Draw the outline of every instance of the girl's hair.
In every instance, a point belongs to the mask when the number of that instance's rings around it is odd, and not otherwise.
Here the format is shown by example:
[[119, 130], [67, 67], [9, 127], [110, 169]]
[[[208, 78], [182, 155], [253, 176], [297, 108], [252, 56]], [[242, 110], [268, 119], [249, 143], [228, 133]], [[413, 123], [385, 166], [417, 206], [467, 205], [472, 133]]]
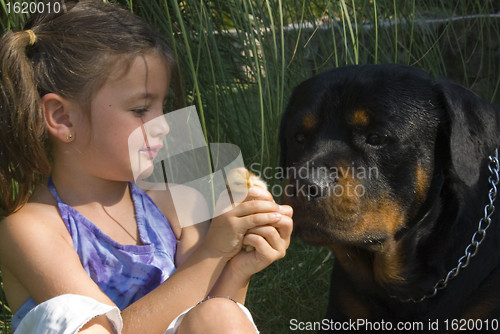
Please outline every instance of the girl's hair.
[[161, 35], [146, 23], [128, 11], [106, 3], [88, 0], [76, 2], [61, 0], [61, 13], [55, 14], [43, 13], [33, 16], [27, 23], [24, 31], [8, 31], [0, 40], [0, 217], [13, 213], [27, 202], [32, 191], [50, 172], [50, 147], [40, 98], [49, 92], [77, 100], [90, 117], [90, 100], [105, 83], [116, 63], [123, 64], [126, 71], [137, 56], [147, 54], [156, 54], [164, 59], [177, 86], [174, 93], [178, 95], [180, 85], [173, 53]]

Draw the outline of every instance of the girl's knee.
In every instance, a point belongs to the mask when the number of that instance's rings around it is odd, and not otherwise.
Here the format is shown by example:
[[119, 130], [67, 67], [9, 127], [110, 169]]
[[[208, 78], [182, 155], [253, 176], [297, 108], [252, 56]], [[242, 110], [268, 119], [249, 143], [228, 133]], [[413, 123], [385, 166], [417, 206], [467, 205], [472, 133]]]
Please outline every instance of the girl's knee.
[[234, 301], [224, 298], [211, 298], [198, 305], [189, 311], [183, 319], [178, 331], [178, 334], [190, 333], [188, 334], [203, 333], [207, 334], [214, 333], [220, 334], [229, 333], [240, 333], [244, 334], [248, 333], [255, 334], [256, 332], [253, 324], [240, 307]]

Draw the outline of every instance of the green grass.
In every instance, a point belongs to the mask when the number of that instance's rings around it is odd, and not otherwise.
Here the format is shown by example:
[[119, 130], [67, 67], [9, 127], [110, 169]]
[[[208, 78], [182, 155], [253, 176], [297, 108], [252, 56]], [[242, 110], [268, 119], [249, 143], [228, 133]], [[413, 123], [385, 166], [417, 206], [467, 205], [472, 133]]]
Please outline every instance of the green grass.
[[291, 244], [287, 256], [263, 271], [253, 276], [251, 282], [246, 304], [250, 310], [261, 333], [290, 333], [290, 321], [294, 319], [301, 321], [321, 321], [326, 310], [331, 269], [334, 261], [331, 251], [327, 248], [314, 248], [305, 244], [296, 238]]
[[[232, 142], [240, 147], [246, 164], [258, 163], [261, 168], [277, 166], [279, 154], [277, 137], [280, 119], [293, 87], [305, 79], [334, 67], [350, 64], [383, 63], [400, 63], [421, 67], [435, 77], [445, 76], [474, 90], [486, 100], [500, 102], [500, 60], [500, 20], [484, 16], [495, 12], [490, 1], [444, 0], [253, 0], [181, 1], [165, 0], [122, 0], [121, 4], [153, 24], [171, 40], [185, 83], [184, 103], [196, 105], [208, 142]], [[286, 257], [252, 278], [247, 302], [262, 333], [289, 333], [289, 320], [319, 321], [325, 311], [329, 282], [329, 273], [334, 260], [326, 248], [314, 248], [294, 239]], [[0, 21], [2, 29], [20, 28], [25, 16], [5, 14], [7, 0], [0, 0]], [[445, 19], [443, 24], [424, 22], [424, 18]], [[452, 21], [453, 16], [474, 15], [471, 19]], [[267, 180], [272, 185], [280, 181]], [[5, 315], [0, 321], [6, 322]]]
[[2, 276], [0, 271], [0, 333], [3, 334], [11, 333], [10, 326], [11, 315], [12, 316], [11, 310], [8, 306], [5, 301], [5, 298], [3, 290]]

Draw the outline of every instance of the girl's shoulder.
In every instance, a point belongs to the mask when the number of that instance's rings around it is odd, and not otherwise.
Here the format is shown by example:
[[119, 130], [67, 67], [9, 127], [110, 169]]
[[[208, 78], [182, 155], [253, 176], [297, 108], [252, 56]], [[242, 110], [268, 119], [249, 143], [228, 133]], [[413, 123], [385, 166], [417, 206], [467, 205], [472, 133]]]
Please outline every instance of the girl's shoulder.
[[16, 241], [18, 239], [24, 240], [29, 239], [29, 236], [46, 235], [48, 231], [54, 237], [62, 237], [72, 245], [72, 241], [70, 236], [58, 211], [57, 200], [54, 199], [47, 188], [41, 185], [37, 189], [28, 202], [14, 213], [4, 218], [0, 223], [0, 244], [6, 245]]
[[22, 304], [35, 290], [29, 292], [24, 286], [31, 286], [30, 282], [34, 282], [40, 279], [35, 273], [46, 272], [45, 268], [52, 266], [55, 259], [55, 254], [69, 254], [73, 248], [72, 240], [58, 211], [56, 200], [52, 201], [44, 193], [39, 193], [27, 203], [17, 211], [0, 221], [0, 263], [3, 276], [4, 285], [8, 300], [13, 310], [17, 310]]

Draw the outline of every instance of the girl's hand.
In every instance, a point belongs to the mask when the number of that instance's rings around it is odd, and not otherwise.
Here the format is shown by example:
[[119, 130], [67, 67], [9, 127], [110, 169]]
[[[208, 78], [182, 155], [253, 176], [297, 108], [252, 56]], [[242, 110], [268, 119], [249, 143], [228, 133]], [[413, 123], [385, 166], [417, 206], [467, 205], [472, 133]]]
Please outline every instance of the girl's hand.
[[[282, 218], [282, 213], [278, 204], [274, 203], [272, 196], [268, 191], [258, 187], [253, 187], [248, 190], [248, 195], [244, 201], [234, 208], [214, 218], [211, 223], [209, 229], [201, 247], [203, 247], [215, 257], [222, 257], [230, 259], [240, 252], [242, 248], [244, 238], [248, 231], [256, 227], [277, 224]], [[216, 208], [216, 212], [224, 211]]]
[[275, 261], [283, 258], [290, 243], [293, 222], [292, 217], [293, 212], [291, 206], [282, 206], [282, 218], [276, 223], [264, 226], [258, 226], [249, 230], [245, 236], [243, 242], [246, 245], [254, 246], [256, 250], [249, 252], [243, 250], [230, 260], [228, 265], [234, 273], [246, 278], [262, 270]]

